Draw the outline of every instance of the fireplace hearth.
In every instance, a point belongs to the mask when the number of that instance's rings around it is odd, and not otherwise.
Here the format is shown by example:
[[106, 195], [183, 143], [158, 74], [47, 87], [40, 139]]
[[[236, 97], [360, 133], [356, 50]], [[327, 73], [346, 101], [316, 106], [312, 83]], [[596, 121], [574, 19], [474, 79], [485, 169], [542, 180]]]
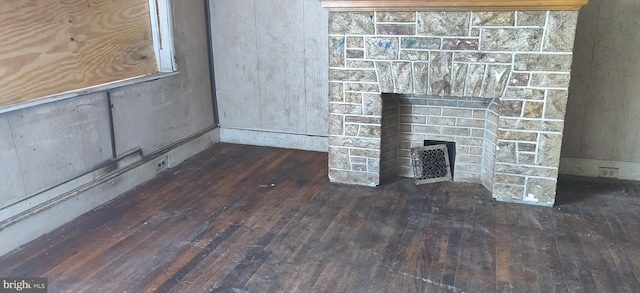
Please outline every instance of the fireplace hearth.
[[497, 200], [549, 206], [554, 203], [566, 103], [568, 94], [577, 11], [547, 11], [331, 11], [329, 15], [330, 85], [330, 101], [329, 176], [333, 182], [374, 186], [398, 176], [411, 177], [410, 148], [422, 145], [424, 140], [452, 141], [456, 143], [455, 181], [480, 183], [490, 190]]

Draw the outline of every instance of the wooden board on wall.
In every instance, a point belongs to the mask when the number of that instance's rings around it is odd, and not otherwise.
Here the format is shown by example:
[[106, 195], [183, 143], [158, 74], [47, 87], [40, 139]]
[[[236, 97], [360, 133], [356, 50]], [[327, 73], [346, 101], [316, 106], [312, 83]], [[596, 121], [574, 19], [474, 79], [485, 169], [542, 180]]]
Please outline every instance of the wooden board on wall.
[[24, 102], [56, 94], [157, 72], [150, 22], [148, 0], [69, 0], [61, 1], [39, 0], [0, 0], [0, 107]]
[[395, 10], [400, 11], [410, 11], [414, 10], [429, 11], [451, 11], [460, 10], [464, 11], [499, 10], [576, 10], [587, 4], [588, 0], [485, 0], [320, 0], [322, 6], [330, 10], [341, 11], [351, 11], [355, 10], [370, 11], [380, 11], [384, 10], [389, 11]]

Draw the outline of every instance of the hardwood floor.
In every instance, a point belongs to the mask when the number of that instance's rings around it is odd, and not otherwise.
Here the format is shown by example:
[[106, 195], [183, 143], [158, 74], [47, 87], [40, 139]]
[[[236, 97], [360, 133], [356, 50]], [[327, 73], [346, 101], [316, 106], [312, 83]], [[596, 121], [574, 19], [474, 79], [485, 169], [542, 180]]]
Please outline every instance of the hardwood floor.
[[640, 292], [640, 260], [640, 185], [629, 183], [610, 184], [565, 180], [560, 182], [558, 194], [560, 204], [553, 209], [495, 202], [484, 188], [473, 184], [449, 183], [415, 186], [411, 180], [403, 179], [375, 188], [329, 184], [326, 171], [327, 154], [250, 146], [219, 144], [104, 206], [84, 215], [63, 227], [0, 259], [0, 276], [27, 277], [47, 276], [51, 292], [363, 292]]

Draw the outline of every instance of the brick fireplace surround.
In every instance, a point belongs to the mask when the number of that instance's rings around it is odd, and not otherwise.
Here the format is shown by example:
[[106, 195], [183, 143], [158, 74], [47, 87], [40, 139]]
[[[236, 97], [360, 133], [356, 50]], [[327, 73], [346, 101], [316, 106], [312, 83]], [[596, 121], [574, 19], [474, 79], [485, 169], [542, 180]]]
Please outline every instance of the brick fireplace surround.
[[554, 204], [575, 33], [578, 11], [466, 11], [444, 12], [419, 11], [401, 12], [369, 11], [329, 11], [330, 97], [329, 178], [332, 182], [376, 186], [396, 176], [412, 177], [409, 159], [409, 148], [422, 145], [423, 140], [456, 141], [455, 181], [480, 183], [490, 190], [497, 200], [549, 206]]

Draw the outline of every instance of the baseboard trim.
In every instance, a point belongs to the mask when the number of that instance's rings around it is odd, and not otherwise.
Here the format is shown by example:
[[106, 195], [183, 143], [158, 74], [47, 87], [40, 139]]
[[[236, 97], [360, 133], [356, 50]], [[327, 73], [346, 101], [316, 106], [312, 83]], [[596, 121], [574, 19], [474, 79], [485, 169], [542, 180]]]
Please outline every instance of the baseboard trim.
[[599, 167], [619, 168], [618, 179], [636, 181], [640, 181], [640, 163], [612, 161], [566, 157], [562, 157], [560, 161], [559, 172], [561, 174], [588, 177], [599, 177]]
[[222, 128], [220, 135], [221, 142], [239, 144], [263, 146], [313, 151], [324, 152], [328, 152], [328, 136], [317, 136], [301, 134], [276, 132], [227, 128]]
[[[220, 128], [215, 128], [199, 133], [162, 150], [139, 158], [138, 162], [131, 162], [100, 177], [87, 182], [87, 176], [92, 176], [96, 174], [90, 174], [76, 178], [42, 194], [34, 196], [34, 201], [39, 196], [52, 197], [51, 192], [60, 191], [66, 191], [39, 205], [18, 213], [12, 212], [17, 215], [0, 222], [0, 256], [12, 251], [65, 224], [83, 214], [112, 200], [135, 187], [152, 179], [156, 176], [156, 163], [153, 158], [166, 155], [168, 159], [168, 168], [172, 168], [216, 143], [220, 141]], [[103, 172], [102, 169], [95, 172]]]

